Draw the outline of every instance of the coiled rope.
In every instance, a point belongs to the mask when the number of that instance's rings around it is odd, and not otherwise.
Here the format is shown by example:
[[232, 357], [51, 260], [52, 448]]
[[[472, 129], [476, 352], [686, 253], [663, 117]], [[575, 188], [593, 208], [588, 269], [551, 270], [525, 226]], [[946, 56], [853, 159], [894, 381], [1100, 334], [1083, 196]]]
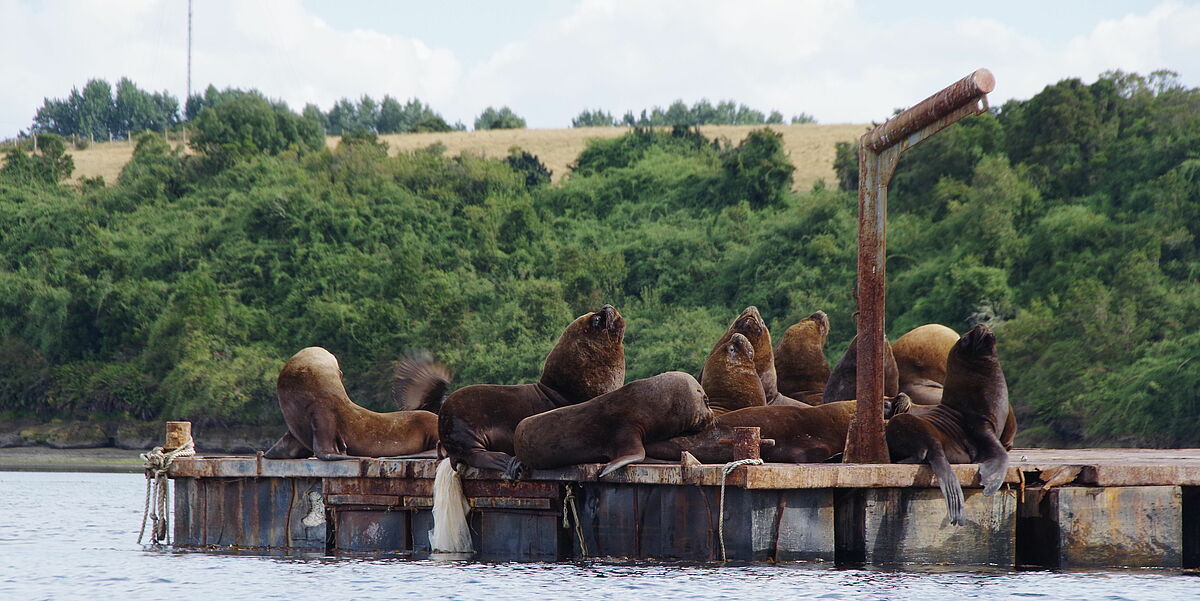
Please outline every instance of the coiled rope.
[[718, 530], [721, 552], [722, 562], [727, 562], [727, 557], [723, 529], [725, 492], [726, 482], [728, 475], [737, 468], [744, 465], [759, 465], [763, 464], [763, 460], [759, 458], [752, 458], [733, 461], [724, 465], [722, 469], [722, 478], [719, 497], [719, 513]]
[[161, 447], [156, 447], [147, 453], [139, 454], [144, 463], [146, 478], [146, 489], [145, 506], [138, 541], [141, 545], [148, 517], [151, 522], [151, 539], [153, 544], [158, 545], [165, 539], [170, 545], [169, 530], [169, 509], [168, 505], [169, 489], [167, 478], [169, 466], [176, 458], [195, 455], [194, 443], [190, 438], [185, 445], [167, 452]]
[[574, 487], [570, 484], [566, 484], [563, 507], [562, 526], [569, 529], [570, 525], [568, 518], [568, 507], [573, 515], [576, 536], [579, 542], [582, 558], [587, 558], [588, 552], [580, 519], [578, 513], [576, 503], [576, 497], [574, 493]]

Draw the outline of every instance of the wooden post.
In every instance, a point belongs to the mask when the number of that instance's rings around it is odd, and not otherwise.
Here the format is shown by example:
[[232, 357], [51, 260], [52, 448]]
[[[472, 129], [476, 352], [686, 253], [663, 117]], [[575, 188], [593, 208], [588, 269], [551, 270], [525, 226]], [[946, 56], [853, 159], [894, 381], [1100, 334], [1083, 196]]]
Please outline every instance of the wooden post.
[[733, 439], [722, 439], [718, 443], [732, 446], [734, 461], [750, 459], [761, 459], [761, 446], [774, 446], [774, 439], [760, 439], [760, 427], [753, 427], [733, 427]]
[[168, 421], [166, 424], [166, 437], [163, 449], [165, 451], [170, 451], [185, 446], [188, 442], [192, 441], [191, 430], [191, 423], [184, 421]]

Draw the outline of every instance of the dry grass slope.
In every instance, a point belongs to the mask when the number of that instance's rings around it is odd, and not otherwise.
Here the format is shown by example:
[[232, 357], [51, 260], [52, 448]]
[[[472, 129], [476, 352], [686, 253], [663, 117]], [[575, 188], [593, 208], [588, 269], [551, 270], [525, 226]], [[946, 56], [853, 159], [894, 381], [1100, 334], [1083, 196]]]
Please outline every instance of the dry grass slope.
[[[510, 148], [516, 146], [535, 154], [552, 171], [555, 182], [568, 172], [568, 166], [584, 148], [588, 139], [617, 137], [627, 132], [625, 127], [607, 128], [535, 129], [383, 135], [381, 139], [387, 142], [393, 155], [426, 147], [436, 143], [444, 144], [450, 156], [466, 152], [491, 157], [507, 157]], [[821, 178], [831, 185], [836, 181], [833, 166], [835, 142], [852, 141], [866, 132], [867, 126], [862, 124], [803, 124], [769, 126], [782, 134], [785, 147], [795, 167], [795, 188], [806, 189]], [[114, 182], [123, 166], [132, 156], [133, 145], [127, 142], [97, 143], [85, 150], [70, 150], [76, 164], [75, 177], [101, 176], [109, 183]], [[700, 129], [708, 137], [722, 137], [736, 143], [744, 138], [748, 132], [763, 126], [707, 126]], [[340, 138], [329, 136], [326, 145], [335, 147]]]

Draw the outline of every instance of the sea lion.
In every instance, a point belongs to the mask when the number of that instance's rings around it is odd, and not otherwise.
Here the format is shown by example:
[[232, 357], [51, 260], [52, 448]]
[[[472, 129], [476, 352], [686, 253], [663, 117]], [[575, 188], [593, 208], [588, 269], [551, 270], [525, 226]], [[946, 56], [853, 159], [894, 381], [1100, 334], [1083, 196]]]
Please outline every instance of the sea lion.
[[624, 382], [625, 362], [623, 349], [624, 319], [610, 304], [581, 316], [568, 325], [545, 360], [539, 382], [535, 384], [509, 385], [480, 384], [463, 387], [451, 393], [442, 404], [438, 425], [442, 448], [456, 470], [464, 463], [476, 468], [501, 470], [508, 479], [518, 479], [523, 475], [522, 463], [514, 457], [513, 434], [520, 421], [530, 416], [564, 406], [577, 404], [620, 388]]
[[892, 347], [898, 372], [900, 390], [909, 395], [913, 402], [922, 405], [934, 405], [940, 403], [946, 372], [947, 357], [951, 349], [959, 341], [959, 334], [944, 325], [936, 324], [925, 324], [909, 331], [896, 340]]
[[[823, 394], [823, 402], [830, 402], [857, 399], [857, 335], [850, 342], [845, 352], [833, 370], [826, 384]], [[883, 393], [885, 397], [893, 397], [899, 393], [898, 372], [895, 359], [890, 346], [885, 339], [884, 358], [884, 384]]]
[[714, 418], [701, 385], [691, 375], [681, 372], [668, 372], [634, 381], [616, 390], [579, 404], [562, 407], [525, 418], [517, 427], [514, 438], [516, 455], [523, 464], [536, 469], [552, 468], [583, 463], [608, 462], [598, 474], [602, 477], [626, 465], [644, 460], [646, 456], [645, 444], [702, 431], [711, 426]]
[[999, 438], [1010, 410], [1006, 382], [996, 353], [995, 334], [985, 325], [977, 325], [959, 339], [948, 355], [945, 387], [941, 403], [921, 415], [909, 413], [890, 420], [884, 431], [892, 460], [899, 463], [928, 463], [936, 476], [946, 502], [950, 523], [961, 524], [963, 520], [963, 491], [950, 465], [956, 463], [980, 463], [979, 472], [985, 495], [993, 495], [1003, 482], [1007, 469], [1008, 455]]
[[[731, 439], [734, 427], [759, 426], [761, 437], [775, 440], [774, 445], [761, 448], [762, 459], [767, 462], [796, 463], [822, 462], [831, 460], [843, 453], [848, 429], [856, 414], [857, 402], [852, 400], [827, 403], [811, 407], [779, 406], [751, 407], [717, 416], [714, 427], [693, 435], [676, 437], [662, 442], [646, 445], [647, 454], [655, 459], [679, 461], [681, 451], [687, 451], [704, 463], [727, 463], [733, 460], [732, 446], [719, 441]], [[884, 419], [908, 409], [907, 397], [900, 396], [884, 405]]]
[[314, 456], [323, 460], [410, 455], [433, 449], [438, 441], [438, 418], [436, 414], [421, 410], [378, 413], [359, 406], [349, 398], [342, 381], [343, 376], [336, 357], [324, 348], [310, 347], [301, 350], [287, 361], [276, 380], [280, 406], [289, 431], [263, 455], [269, 459], [300, 458]]
[[718, 346], [711, 352], [702, 370], [702, 386], [709, 399], [709, 406], [716, 415], [753, 406], [766, 406], [766, 399], [758, 373], [755, 368], [755, 353], [752, 344], [743, 334], [734, 332], [725, 345]]
[[829, 331], [829, 319], [823, 311], [817, 311], [788, 328], [774, 351], [773, 363], [777, 374], [777, 385], [779, 393], [812, 405], [821, 404], [823, 397], [823, 392], [830, 375], [829, 365], [824, 353], [824, 349]]
[[[928, 406], [936, 405], [941, 402], [946, 374], [948, 353], [959, 340], [959, 334], [944, 325], [936, 324], [925, 324], [911, 330], [903, 335], [891, 346], [899, 374], [899, 391], [906, 393], [917, 405]], [[1011, 406], [1000, 439], [1006, 450], [1011, 450], [1017, 429], [1015, 414]], [[929, 410], [924, 407], [915, 407], [911, 413], [922, 416]]]
[[[807, 404], [778, 393], [777, 376], [775, 371], [770, 333], [756, 306], [750, 306], [743, 310], [713, 347], [711, 354], [728, 343], [733, 334], [740, 333], [750, 341], [754, 349], [754, 362], [764, 393], [768, 405], [808, 406]], [[699, 380], [704, 381], [703, 368]]]

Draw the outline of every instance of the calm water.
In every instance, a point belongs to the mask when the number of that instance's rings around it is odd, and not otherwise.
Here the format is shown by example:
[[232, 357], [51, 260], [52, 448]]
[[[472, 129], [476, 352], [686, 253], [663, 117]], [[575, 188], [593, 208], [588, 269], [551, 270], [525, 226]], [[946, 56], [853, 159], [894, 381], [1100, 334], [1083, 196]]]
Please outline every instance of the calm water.
[[928, 599], [1133, 600], [1200, 600], [1200, 578], [1169, 571], [1053, 572], [964, 571], [910, 572], [836, 568], [822, 565], [725, 567], [611, 564], [475, 564], [389, 559], [314, 558], [304, 559], [143, 550], [136, 542], [144, 497], [144, 480], [141, 475], [0, 472], [0, 601], [47, 599], [199, 599], [203, 600], [310, 599], [471, 599], [537, 601], [552, 599], [841, 599], [854, 600], [899, 599], [910, 601]]

